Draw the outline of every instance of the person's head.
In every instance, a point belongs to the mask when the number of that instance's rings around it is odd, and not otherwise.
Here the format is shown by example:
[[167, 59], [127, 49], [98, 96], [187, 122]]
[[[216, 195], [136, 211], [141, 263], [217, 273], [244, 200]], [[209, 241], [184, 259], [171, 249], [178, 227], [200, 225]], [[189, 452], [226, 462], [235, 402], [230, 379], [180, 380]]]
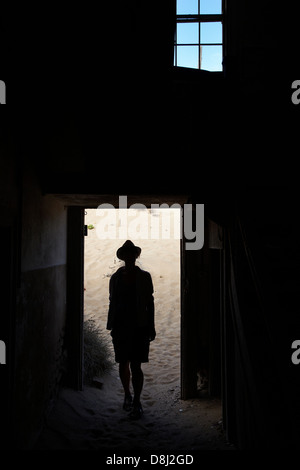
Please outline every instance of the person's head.
[[137, 258], [140, 256], [141, 252], [141, 248], [137, 246], [135, 246], [131, 240], [127, 240], [117, 251], [116, 254], [119, 259], [125, 262], [125, 264], [134, 264]]

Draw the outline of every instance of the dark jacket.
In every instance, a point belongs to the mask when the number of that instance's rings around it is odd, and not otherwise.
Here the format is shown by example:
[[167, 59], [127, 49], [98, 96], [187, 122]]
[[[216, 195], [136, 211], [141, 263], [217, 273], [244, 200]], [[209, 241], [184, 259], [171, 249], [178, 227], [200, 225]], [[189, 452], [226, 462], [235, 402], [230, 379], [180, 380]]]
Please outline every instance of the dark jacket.
[[[140, 267], [135, 266], [136, 272], [136, 300], [137, 322], [138, 327], [154, 329], [154, 309], [153, 286], [152, 279], [150, 273], [139, 268]], [[125, 268], [121, 267], [111, 276], [109, 286], [109, 301], [110, 301], [108, 314], [107, 327], [108, 330], [112, 330], [115, 326], [115, 320], [117, 316], [118, 295], [121, 275]]]

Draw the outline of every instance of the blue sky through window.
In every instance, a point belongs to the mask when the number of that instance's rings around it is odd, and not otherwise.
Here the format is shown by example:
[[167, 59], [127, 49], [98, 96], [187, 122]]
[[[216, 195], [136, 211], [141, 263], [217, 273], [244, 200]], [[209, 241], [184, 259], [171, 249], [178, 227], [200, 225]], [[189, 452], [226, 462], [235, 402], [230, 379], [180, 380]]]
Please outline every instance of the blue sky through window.
[[[199, 48], [194, 45], [200, 42], [201, 46], [201, 67], [203, 70], [216, 71], [222, 71], [222, 42], [222, 22], [204, 22], [200, 24], [200, 39], [199, 36], [199, 27], [198, 23], [177, 23], [177, 65], [182, 67], [199, 68]], [[198, 11], [199, 5], [198, 0], [177, 0], [177, 15], [184, 14], [188, 15], [193, 14], [222, 14], [222, 0], [200, 0], [200, 12]], [[189, 44], [181, 47], [180, 44]]]
[[222, 13], [222, 0], [200, 0], [200, 12], [198, 12], [198, 0], [177, 0], [177, 14], [220, 14]]

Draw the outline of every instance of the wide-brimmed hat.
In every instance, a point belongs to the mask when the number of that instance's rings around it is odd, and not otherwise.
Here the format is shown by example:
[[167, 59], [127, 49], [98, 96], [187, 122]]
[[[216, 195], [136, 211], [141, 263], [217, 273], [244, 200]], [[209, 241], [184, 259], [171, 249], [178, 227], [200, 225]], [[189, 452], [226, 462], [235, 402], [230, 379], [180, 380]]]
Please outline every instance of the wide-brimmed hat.
[[135, 253], [135, 257], [137, 258], [139, 257], [141, 252], [141, 248], [135, 245], [134, 244], [131, 240], [128, 240], [117, 250], [116, 255], [119, 259], [124, 261], [124, 255], [125, 257], [126, 253], [131, 252]]

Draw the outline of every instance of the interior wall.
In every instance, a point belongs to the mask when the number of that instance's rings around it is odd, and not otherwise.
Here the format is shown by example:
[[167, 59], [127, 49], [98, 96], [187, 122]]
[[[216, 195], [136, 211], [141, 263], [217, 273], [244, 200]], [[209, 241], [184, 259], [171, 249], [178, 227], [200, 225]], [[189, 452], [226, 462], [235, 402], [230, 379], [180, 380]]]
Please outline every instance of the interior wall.
[[51, 196], [43, 196], [39, 188], [35, 175], [25, 164], [23, 179], [22, 198], [21, 265], [18, 286], [16, 314], [16, 328], [15, 335], [17, 339], [15, 350], [15, 371], [13, 404], [15, 437], [15, 446], [25, 448], [30, 447], [36, 438], [41, 428], [45, 416], [57, 391], [64, 364], [64, 352], [63, 343], [66, 312], [66, 211], [63, 205]]
[[17, 250], [16, 243], [17, 239], [18, 211], [19, 190], [18, 185], [18, 165], [13, 144], [8, 134], [5, 135], [3, 131], [6, 126], [0, 125], [0, 215], [0, 276], [1, 280], [0, 287], [1, 310], [0, 319], [0, 339], [5, 352], [5, 365], [2, 361], [0, 368], [0, 413], [1, 419], [0, 442], [0, 448], [7, 448], [11, 433], [10, 423], [12, 372], [14, 353], [13, 348], [15, 277], [17, 262]]

